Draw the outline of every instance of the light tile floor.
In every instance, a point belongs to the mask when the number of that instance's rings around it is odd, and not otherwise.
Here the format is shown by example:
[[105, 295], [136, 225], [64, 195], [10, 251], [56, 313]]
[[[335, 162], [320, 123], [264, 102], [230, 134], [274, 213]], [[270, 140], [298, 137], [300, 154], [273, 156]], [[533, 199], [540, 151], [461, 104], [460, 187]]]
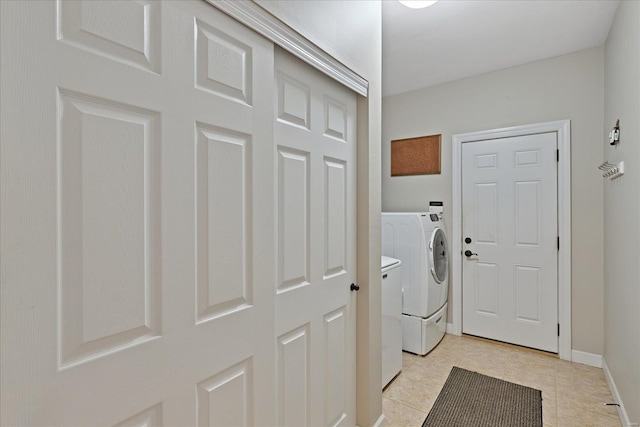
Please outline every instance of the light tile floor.
[[594, 367], [563, 361], [551, 355], [518, 347], [465, 336], [460, 337], [447, 334], [440, 344], [431, 353], [423, 357], [403, 352], [403, 371], [383, 392], [383, 412], [388, 426], [420, 427], [454, 365], [459, 367], [541, 390], [543, 399], [543, 422], [545, 427], [621, 427], [616, 407], [603, 405], [613, 402], [603, 371]]

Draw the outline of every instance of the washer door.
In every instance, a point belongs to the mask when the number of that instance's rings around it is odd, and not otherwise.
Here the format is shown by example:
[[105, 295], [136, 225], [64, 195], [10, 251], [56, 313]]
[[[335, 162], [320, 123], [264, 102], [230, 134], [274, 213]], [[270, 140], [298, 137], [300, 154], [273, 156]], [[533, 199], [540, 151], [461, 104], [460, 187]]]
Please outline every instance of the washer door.
[[430, 267], [431, 273], [437, 283], [442, 283], [447, 279], [448, 271], [448, 253], [446, 236], [442, 229], [436, 228], [432, 234], [429, 245], [430, 255]]

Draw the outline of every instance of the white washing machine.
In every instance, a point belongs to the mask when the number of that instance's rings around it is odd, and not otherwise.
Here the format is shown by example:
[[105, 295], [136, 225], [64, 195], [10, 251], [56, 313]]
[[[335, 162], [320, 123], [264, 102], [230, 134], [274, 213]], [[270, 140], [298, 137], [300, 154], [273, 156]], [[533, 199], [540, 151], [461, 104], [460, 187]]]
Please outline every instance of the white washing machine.
[[382, 382], [383, 388], [402, 370], [402, 266], [400, 260], [382, 256], [381, 260], [382, 284]]
[[382, 255], [399, 259], [403, 263], [402, 275], [403, 303], [402, 328], [403, 337], [402, 342], [403, 350], [424, 356], [439, 343], [446, 331], [449, 255], [446, 235], [441, 217], [442, 213], [441, 209], [435, 212], [382, 213]]

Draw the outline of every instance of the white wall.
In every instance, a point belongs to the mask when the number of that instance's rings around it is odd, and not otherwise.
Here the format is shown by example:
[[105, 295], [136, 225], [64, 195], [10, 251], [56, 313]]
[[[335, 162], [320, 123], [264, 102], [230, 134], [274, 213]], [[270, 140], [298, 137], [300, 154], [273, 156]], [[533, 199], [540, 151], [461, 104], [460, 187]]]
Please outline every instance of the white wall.
[[[572, 177], [572, 349], [598, 354], [603, 354], [603, 210], [602, 203], [603, 181], [596, 167], [602, 162], [603, 106], [603, 47], [580, 52], [511, 68], [390, 97], [383, 99], [382, 166], [382, 211], [413, 211], [426, 209], [430, 200], [443, 200], [445, 207], [447, 224], [451, 225], [452, 188], [451, 165], [451, 134], [567, 119], [571, 119]], [[390, 177], [390, 140], [432, 134], [442, 134], [441, 175]]]
[[613, 181], [604, 180], [604, 215], [605, 219], [604, 260], [605, 341], [604, 356], [631, 422], [640, 422], [640, 227], [640, 24], [640, 2], [622, 1], [619, 6], [605, 46], [605, 85], [604, 136], [620, 118], [621, 140], [617, 147], [604, 145], [604, 158], [614, 162], [625, 160], [625, 175]]
[[356, 422], [362, 426], [370, 426], [376, 423], [382, 414], [381, 375], [381, 292], [380, 257], [380, 163], [381, 83], [381, 3], [377, 1], [332, 1], [256, 0], [254, 1], [366, 79], [369, 83], [369, 98], [358, 97], [358, 158], [357, 245], [358, 281], [359, 287], [357, 308], [357, 397]]

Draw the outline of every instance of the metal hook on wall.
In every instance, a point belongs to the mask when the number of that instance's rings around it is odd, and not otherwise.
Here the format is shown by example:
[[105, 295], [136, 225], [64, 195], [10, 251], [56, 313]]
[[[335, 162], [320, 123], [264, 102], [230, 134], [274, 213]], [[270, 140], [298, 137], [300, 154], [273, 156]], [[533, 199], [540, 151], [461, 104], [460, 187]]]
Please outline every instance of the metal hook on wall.
[[607, 177], [613, 179], [620, 176], [624, 174], [624, 162], [622, 161], [617, 164], [610, 163], [606, 161], [601, 164], [598, 168], [604, 172], [602, 177]]

